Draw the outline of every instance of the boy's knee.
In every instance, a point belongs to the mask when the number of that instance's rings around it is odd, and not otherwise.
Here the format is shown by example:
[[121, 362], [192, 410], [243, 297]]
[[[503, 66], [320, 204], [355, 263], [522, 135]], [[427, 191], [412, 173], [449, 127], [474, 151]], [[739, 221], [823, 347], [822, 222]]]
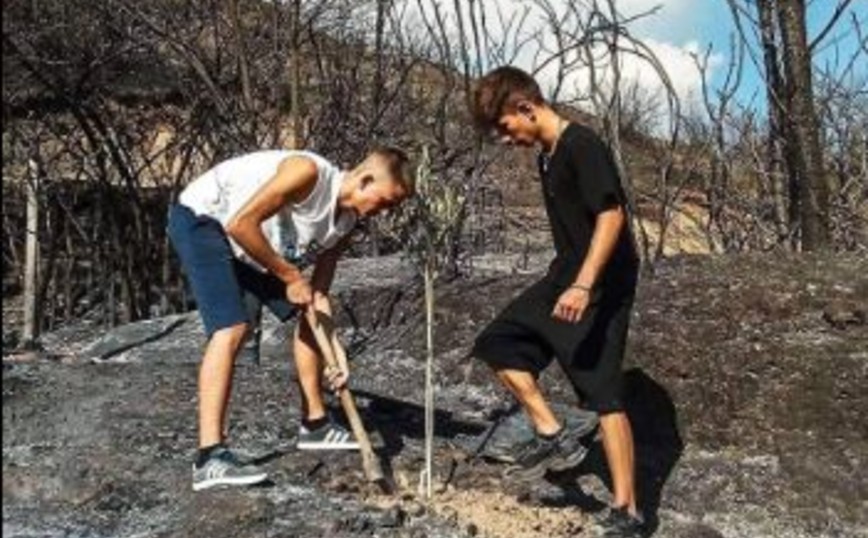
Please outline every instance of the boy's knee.
[[588, 408], [598, 413], [601, 417], [606, 416], [620, 414], [625, 414], [625, 407], [621, 398], [616, 396], [604, 397], [590, 398], [587, 403]]
[[242, 322], [217, 330], [212, 334], [211, 341], [232, 346], [233, 348], [237, 348], [242, 343], [250, 329], [250, 324], [246, 322]]
[[520, 392], [526, 393], [539, 392], [538, 373], [528, 368], [521, 368], [498, 366], [492, 366], [496, 376], [502, 383]]

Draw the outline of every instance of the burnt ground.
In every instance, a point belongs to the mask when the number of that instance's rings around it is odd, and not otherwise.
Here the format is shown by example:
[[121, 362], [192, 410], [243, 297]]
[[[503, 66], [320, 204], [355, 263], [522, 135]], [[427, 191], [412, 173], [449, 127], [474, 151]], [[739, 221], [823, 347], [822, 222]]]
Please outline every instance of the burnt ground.
[[[536, 276], [503, 271], [509, 264], [483, 263], [474, 277], [441, 285], [437, 313], [437, 495], [427, 506], [416, 495], [422, 459], [423, 331], [420, 296], [409, 271], [394, 260], [347, 263], [341, 270], [339, 320], [354, 359], [353, 382], [363, 414], [393, 479], [393, 492], [387, 495], [364, 483], [357, 455], [299, 453], [292, 448], [300, 410], [287, 359], [285, 330], [266, 318], [260, 365], [238, 364], [232, 406], [230, 443], [271, 471], [273, 482], [260, 488], [191, 492], [189, 469], [195, 443], [195, 381], [202, 336], [195, 314], [152, 320], [106, 332], [85, 323], [46, 335], [44, 352], [3, 354], [3, 535], [17, 537], [333, 537], [590, 536], [589, 515], [606, 503], [608, 479], [599, 443], [579, 469], [527, 487], [502, 478], [503, 466], [475, 453], [487, 430], [512, 404], [484, 367], [465, 357], [472, 338], [496, 310]], [[733, 257], [682, 257], [665, 261], [641, 285], [633, 322], [626, 376], [630, 414], [637, 433], [639, 479], [644, 507], [662, 537], [868, 537], [868, 395], [868, 262], [855, 256], [752, 255]], [[575, 400], [555, 366], [542, 377], [547, 391], [566, 410]]]

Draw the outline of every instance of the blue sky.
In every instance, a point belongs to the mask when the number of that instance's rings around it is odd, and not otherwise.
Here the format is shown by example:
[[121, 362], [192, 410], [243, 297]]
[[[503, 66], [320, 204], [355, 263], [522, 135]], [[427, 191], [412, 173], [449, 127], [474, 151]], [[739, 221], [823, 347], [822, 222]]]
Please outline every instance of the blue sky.
[[[736, 28], [726, 0], [616, 0], [616, 7], [623, 15], [635, 15], [659, 6], [659, 10], [652, 15], [633, 22], [630, 27], [631, 33], [647, 44], [663, 64], [685, 108], [697, 108], [701, 92], [701, 79], [693, 56], [703, 53], [709, 45], [713, 48], [710, 60], [709, 77], [712, 89], [723, 83], [727, 66], [732, 55], [731, 44]], [[539, 30], [547, 46], [553, 46], [554, 33], [539, 5], [543, 0], [475, 0], [473, 6], [484, 6], [490, 29], [497, 35], [496, 14], [498, 10], [509, 15], [530, 9], [532, 14], [525, 29], [528, 34]], [[762, 76], [750, 57], [746, 55], [742, 83], [736, 97], [741, 104], [762, 110], [765, 106]], [[647, 63], [626, 55], [622, 74], [625, 80], [631, 80], [650, 93], [659, 92], [662, 86], [659, 77]], [[839, 0], [808, 0], [808, 25], [809, 37], [815, 36], [830, 18]], [[868, 32], [868, 0], [853, 0], [847, 14], [824, 42], [830, 43], [841, 33], [852, 28], [849, 13], [855, 14]], [[588, 71], [577, 70], [572, 74], [559, 96], [563, 100], [574, 99], [578, 103], [587, 98]], [[419, 4], [431, 15], [433, 3], [437, 3], [445, 16], [447, 27], [457, 28], [454, 0], [404, 0], [417, 17]], [[513, 63], [531, 72], [538, 63], [537, 45], [524, 47]], [[568, 13], [567, 5], [581, 5], [588, 0], [545, 0], [559, 14]], [[849, 36], [839, 41], [840, 52], [847, 53], [858, 50], [855, 32], [849, 32]], [[544, 87], [552, 88], [555, 77], [554, 65], [536, 75]], [[834, 59], [835, 49], [828, 46], [817, 55], [817, 62], [822, 65]], [[861, 59], [853, 75], [868, 80], [868, 59]], [[471, 2], [463, 0], [459, 3], [466, 18]], [[752, 13], [754, 0], [736, 0], [742, 4], [749, 5]], [[755, 55], [760, 53], [754, 41], [751, 47]]]
[[[702, 50], [711, 45], [714, 54], [718, 55], [711, 78], [714, 86], [723, 84], [727, 65], [731, 56], [731, 41], [737, 31], [732, 16], [725, 0], [656, 0], [625, 0], [626, 7], [636, 7], [640, 4], [662, 4], [658, 13], [639, 22], [633, 29], [638, 36], [666, 42], [684, 48], [696, 44]], [[868, 33], [868, 0], [854, 0], [845, 14], [823, 41], [815, 60], [815, 65], [821, 66], [834, 65], [837, 53], [846, 58], [858, 49], [858, 37], [852, 30], [852, 14], [861, 22]], [[739, 101], [762, 109], [765, 105], [762, 93], [763, 84], [762, 75], [748, 55], [741, 88], [738, 94]], [[817, 35], [830, 19], [838, 4], [838, 0], [813, 0], [808, 3], [807, 22], [809, 40]], [[862, 58], [857, 64], [852, 75], [863, 81], [868, 77], [868, 58]], [[755, 40], [752, 45], [755, 54], [760, 54]], [[750, 29], [750, 23], [744, 27]]]

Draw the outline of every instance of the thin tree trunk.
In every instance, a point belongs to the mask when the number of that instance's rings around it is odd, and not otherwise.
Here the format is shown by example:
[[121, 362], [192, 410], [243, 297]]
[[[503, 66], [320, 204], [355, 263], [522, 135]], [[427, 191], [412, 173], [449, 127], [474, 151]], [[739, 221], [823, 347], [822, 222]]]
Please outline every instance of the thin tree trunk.
[[249, 61], [247, 56], [246, 43], [244, 38], [243, 25], [240, 13], [239, 4], [239, 0], [230, 0], [230, 14], [235, 40], [236, 50], [242, 93], [243, 103], [248, 113], [253, 110], [253, 95], [251, 81], [249, 71]]
[[375, 66], [373, 85], [373, 109], [371, 117], [372, 121], [379, 117], [379, 111], [382, 104], [382, 99], [384, 80], [384, 56], [383, 58], [385, 20], [386, 14], [390, 0], [377, 0], [377, 7], [375, 33]]
[[454, 6], [458, 30], [459, 44], [463, 70], [462, 75], [466, 94], [469, 95], [471, 86], [471, 70], [468, 46], [464, 24], [462, 10], [462, 2], [455, 0]]
[[[774, 13], [774, 5], [770, 2], [757, 2], [757, 7], [766, 76], [766, 87], [769, 127], [769, 132], [766, 153], [769, 170], [770, 188], [774, 201], [775, 217], [779, 235], [783, 237], [788, 235], [798, 222], [797, 212], [791, 209], [797, 206], [788, 204], [788, 184], [790, 194], [795, 191], [794, 187], [797, 183], [794, 176], [784, 174], [785, 169], [783, 159], [784, 155], [791, 156], [792, 152], [788, 148], [786, 121], [784, 106], [785, 92], [781, 73], [778, 46], [778, 33]], [[792, 178], [788, 182], [785, 177]]]
[[171, 256], [171, 251], [168, 236], [167, 234], [162, 241], [161, 287], [161, 291], [159, 305], [160, 310], [159, 315], [164, 316], [170, 312], [171, 306], [171, 291], [172, 287], [170, 282], [171, 276], [171, 268], [170, 264]]
[[[391, 0], [377, 0], [377, 8], [375, 26], [375, 44], [374, 53], [375, 67], [372, 85], [372, 108], [370, 116], [369, 131], [372, 135], [379, 121], [383, 98], [385, 81], [384, 72], [385, 67], [384, 56], [384, 33], [386, 16]], [[377, 225], [373, 224], [369, 229], [369, 239], [372, 256], [379, 256], [381, 251], [381, 234]]]
[[103, 326], [106, 328], [110, 328], [115, 326], [116, 297], [115, 290], [115, 274], [113, 269], [109, 268], [108, 274], [109, 274], [107, 299], [105, 303], [105, 310], [103, 322]]
[[814, 105], [811, 56], [807, 41], [805, 21], [805, 0], [789, 0], [777, 2], [777, 10], [782, 39], [784, 66], [790, 99], [788, 115], [792, 126], [791, 135], [800, 178], [799, 190], [802, 249], [807, 251], [827, 249], [831, 247], [829, 225], [829, 186], [824, 172], [820, 145], [819, 124]]
[[72, 238], [72, 233], [70, 223], [71, 217], [67, 216], [64, 225], [66, 260], [65, 266], [63, 288], [64, 286], [64, 310], [63, 312], [64, 322], [68, 322], [72, 320], [74, 307], [74, 289], [75, 267], [75, 250]]
[[88, 280], [88, 289], [94, 299], [91, 307], [94, 312], [98, 312], [102, 310], [99, 306], [99, 301], [104, 301], [105, 295], [103, 291], [95, 293], [94, 290], [97, 290], [96, 282], [104, 283], [101, 259], [101, 252], [99, 232], [101, 226], [102, 210], [102, 198], [101, 187], [97, 186], [93, 194], [91, 223], [92, 227], [89, 244], [86, 246], [87, 250], [87, 255], [90, 261], [89, 275]]
[[284, 146], [290, 149], [297, 149], [302, 146], [301, 125], [301, 119], [302, 115], [300, 102], [301, 56], [300, 38], [301, 34], [301, 0], [293, 0], [290, 6], [291, 14], [290, 30], [291, 34], [291, 50], [289, 79], [290, 91], [290, 109], [287, 128], [284, 137]]

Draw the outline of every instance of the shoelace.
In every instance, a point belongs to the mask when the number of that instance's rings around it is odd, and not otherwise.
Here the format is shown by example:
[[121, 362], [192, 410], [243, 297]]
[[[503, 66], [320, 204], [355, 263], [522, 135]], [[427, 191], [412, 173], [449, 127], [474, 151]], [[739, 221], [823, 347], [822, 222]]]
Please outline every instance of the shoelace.
[[233, 452], [229, 450], [222, 450], [216, 454], [215, 457], [219, 462], [234, 466], [240, 467], [242, 465]]
[[640, 526], [644, 524], [642, 520], [631, 515], [625, 509], [620, 509], [610, 508], [601, 522], [604, 526], [621, 530], [625, 530], [636, 525]]
[[530, 456], [537, 452], [541, 446], [542, 442], [540, 438], [535, 436], [520, 446], [517, 452], [516, 461], [523, 464], [527, 459]]

